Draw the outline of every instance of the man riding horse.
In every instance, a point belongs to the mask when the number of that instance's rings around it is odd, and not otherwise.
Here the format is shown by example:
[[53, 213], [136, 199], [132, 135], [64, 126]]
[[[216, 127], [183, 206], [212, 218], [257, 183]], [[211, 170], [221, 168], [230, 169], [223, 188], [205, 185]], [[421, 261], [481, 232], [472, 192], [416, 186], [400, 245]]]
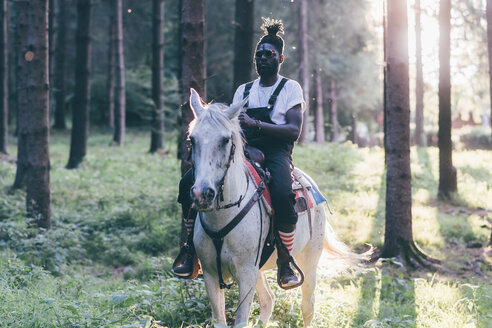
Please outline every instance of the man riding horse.
[[[241, 111], [238, 118], [248, 145], [260, 149], [265, 155], [264, 167], [270, 172], [271, 177], [269, 185], [275, 217], [274, 225], [278, 231], [282, 244], [277, 247], [278, 258], [277, 262], [280, 287], [286, 288], [299, 284], [299, 280], [290, 265], [292, 247], [294, 242], [295, 230], [298, 217], [294, 209], [295, 195], [292, 189], [292, 155], [294, 143], [298, 138], [301, 130], [304, 106], [303, 93], [299, 83], [279, 75], [280, 66], [284, 59], [283, 53], [284, 41], [278, 34], [283, 32], [283, 26], [281, 21], [264, 19], [263, 29], [265, 33], [257, 43], [255, 55], [256, 72], [260, 76], [256, 80], [239, 86], [235, 93], [233, 103], [238, 103], [249, 96], [245, 111]], [[192, 243], [192, 235], [196, 213], [191, 206], [192, 202], [190, 194], [190, 189], [193, 184], [193, 174], [191, 170], [181, 178], [178, 201], [182, 204], [183, 216], [188, 233], [188, 242], [182, 247], [179, 255], [173, 265], [172, 271], [176, 276], [184, 278], [191, 278], [194, 270], [194, 249]]]

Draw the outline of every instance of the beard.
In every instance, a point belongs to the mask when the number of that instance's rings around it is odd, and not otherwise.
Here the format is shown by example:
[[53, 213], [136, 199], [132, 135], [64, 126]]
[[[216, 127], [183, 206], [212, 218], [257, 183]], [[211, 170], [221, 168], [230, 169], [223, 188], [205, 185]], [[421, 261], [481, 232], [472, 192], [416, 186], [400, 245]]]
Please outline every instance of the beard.
[[256, 71], [259, 76], [263, 77], [272, 76], [277, 74], [279, 69], [279, 63], [277, 62], [274, 63], [265, 65], [259, 65], [257, 62], [256, 67]]

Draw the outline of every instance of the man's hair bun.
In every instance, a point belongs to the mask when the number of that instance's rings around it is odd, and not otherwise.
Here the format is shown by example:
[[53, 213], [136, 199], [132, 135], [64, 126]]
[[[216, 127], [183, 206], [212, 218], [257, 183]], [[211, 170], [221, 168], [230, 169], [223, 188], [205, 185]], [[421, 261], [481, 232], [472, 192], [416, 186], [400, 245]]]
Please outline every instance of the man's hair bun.
[[262, 17], [263, 23], [261, 27], [261, 28], [264, 32], [265, 35], [270, 35], [275, 36], [279, 33], [283, 34], [284, 32], [283, 24], [281, 20], [279, 20], [267, 18]]
[[284, 29], [283, 24], [281, 20], [262, 17], [263, 23], [260, 28], [264, 31], [264, 35], [262, 36], [257, 44], [256, 49], [258, 49], [259, 45], [265, 43], [273, 44], [280, 54], [283, 54], [284, 43], [283, 39], [277, 34], [284, 34]]

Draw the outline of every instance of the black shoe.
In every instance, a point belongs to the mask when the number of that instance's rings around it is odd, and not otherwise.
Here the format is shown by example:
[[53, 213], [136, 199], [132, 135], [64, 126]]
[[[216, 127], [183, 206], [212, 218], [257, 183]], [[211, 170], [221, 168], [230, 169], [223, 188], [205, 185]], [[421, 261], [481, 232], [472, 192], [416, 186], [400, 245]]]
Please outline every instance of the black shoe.
[[184, 245], [181, 249], [176, 259], [173, 264], [172, 273], [176, 276], [180, 278], [190, 278], [194, 271], [194, 255], [193, 248], [188, 245]]
[[298, 278], [291, 267], [289, 262], [285, 263], [277, 263], [278, 265], [277, 276], [277, 280], [280, 287], [284, 289], [288, 289], [300, 286], [299, 280]]

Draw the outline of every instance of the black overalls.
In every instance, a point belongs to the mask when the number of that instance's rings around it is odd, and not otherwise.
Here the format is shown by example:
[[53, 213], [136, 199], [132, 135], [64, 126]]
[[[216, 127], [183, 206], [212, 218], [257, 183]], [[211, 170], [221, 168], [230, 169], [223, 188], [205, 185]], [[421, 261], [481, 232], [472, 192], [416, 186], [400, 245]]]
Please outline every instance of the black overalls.
[[[265, 135], [255, 127], [251, 128], [243, 127], [243, 131], [248, 145], [262, 150], [265, 155], [265, 161], [264, 166], [271, 172], [271, 178], [269, 186], [273, 206], [275, 213], [276, 226], [282, 231], [291, 229], [281, 229], [285, 225], [295, 225], [297, 222], [297, 214], [294, 209], [295, 199], [295, 194], [292, 190], [292, 154], [294, 143], [269, 135]], [[288, 79], [283, 78], [270, 97], [267, 107], [249, 108], [246, 109], [246, 114], [255, 120], [259, 120], [266, 123], [275, 124], [271, 119], [271, 114], [278, 96]], [[250, 82], [245, 87], [243, 95], [243, 99], [247, 97], [254, 82]]]

